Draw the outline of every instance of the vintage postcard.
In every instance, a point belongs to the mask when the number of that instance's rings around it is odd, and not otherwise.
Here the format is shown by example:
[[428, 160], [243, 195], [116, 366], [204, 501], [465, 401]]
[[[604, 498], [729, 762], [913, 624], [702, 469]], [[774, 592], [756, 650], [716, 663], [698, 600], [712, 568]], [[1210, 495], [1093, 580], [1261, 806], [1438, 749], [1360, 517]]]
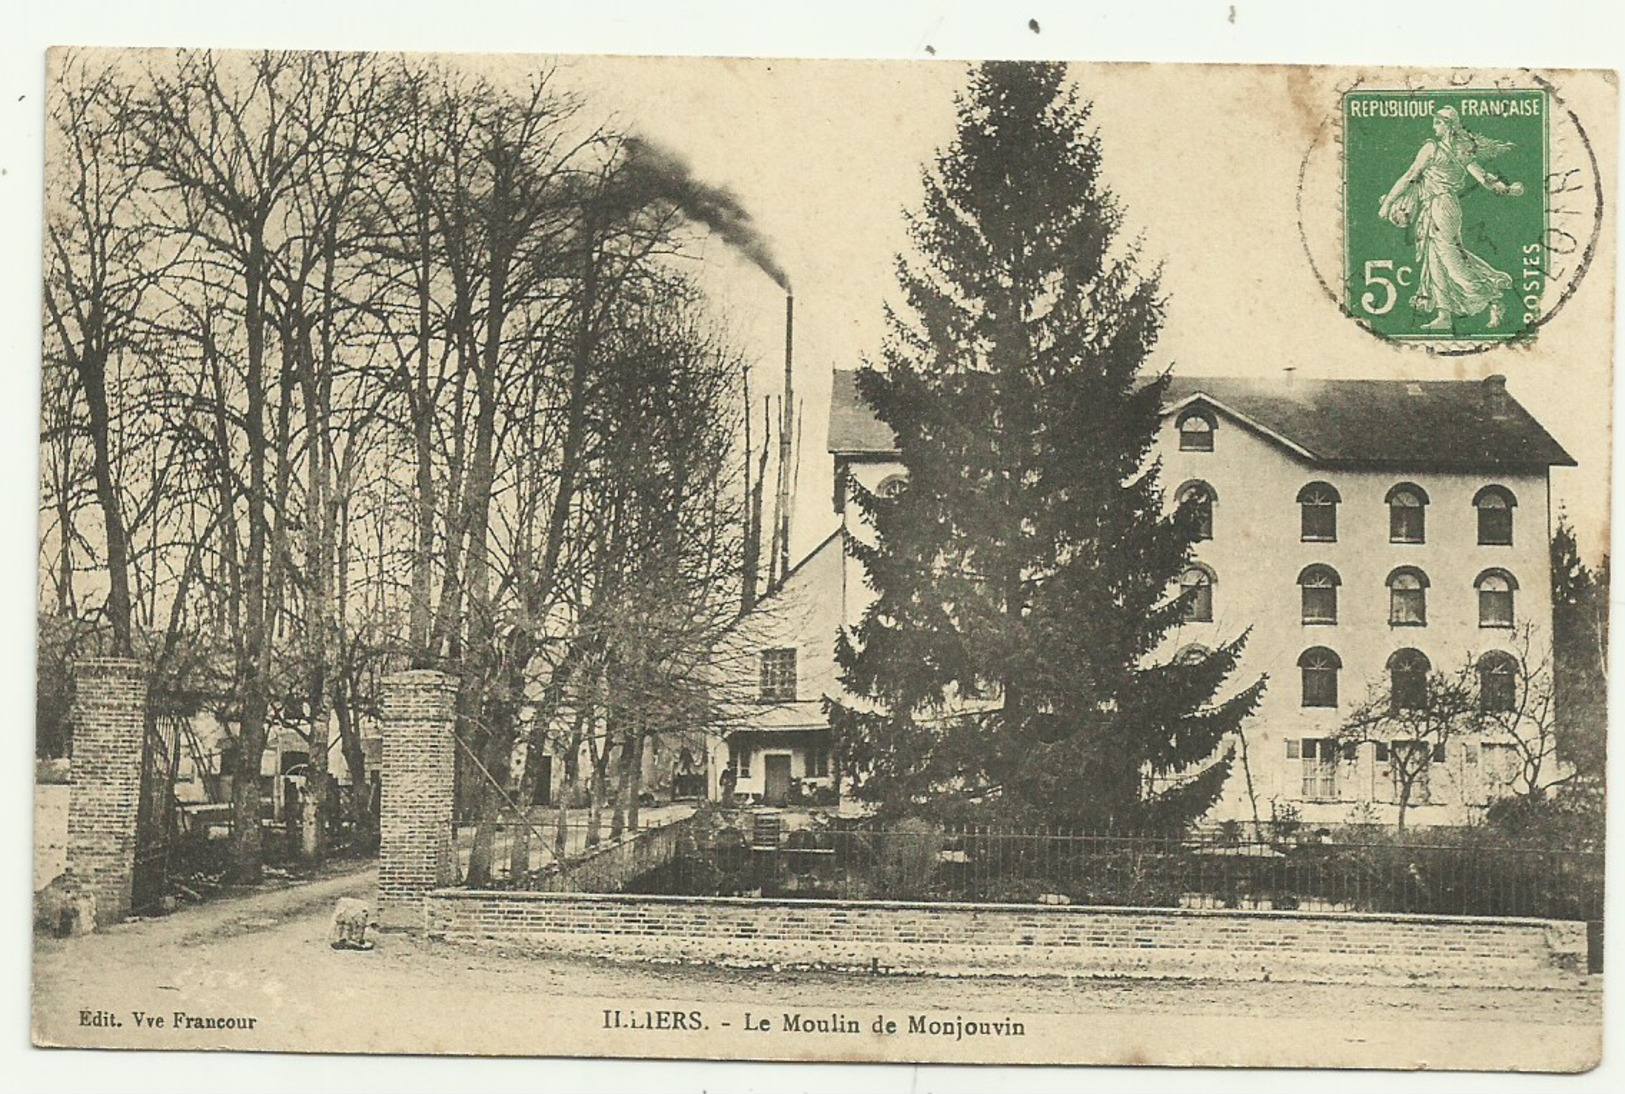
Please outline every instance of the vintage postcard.
[[48, 58], [41, 367], [33, 1038], [42, 1047], [849, 1061], [1586, 1071], [1602, 1057], [1604, 781], [1618, 89], [1611, 71], [570, 57], [58, 48]]

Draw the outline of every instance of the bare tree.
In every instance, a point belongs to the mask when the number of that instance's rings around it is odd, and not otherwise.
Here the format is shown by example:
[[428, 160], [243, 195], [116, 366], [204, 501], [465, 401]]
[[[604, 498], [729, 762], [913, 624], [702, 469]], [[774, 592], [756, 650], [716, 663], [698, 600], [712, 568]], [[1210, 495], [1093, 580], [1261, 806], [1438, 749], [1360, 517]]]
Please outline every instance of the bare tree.
[[[115, 358], [139, 337], [143, 299], [166, 261], [141, 213], [142, 175], [127, 166], [134, 153], [132, 90], [109, 69], [94, 70], [71, 53], [61, 61], [51, 105], [45, 228], [46, 370], [67, 369], [72, 378], [47, 377], [47, 391], [57, 396], [59, 415], [81, 398], [91, 451], [91, 475], [101, 518], [108, 585], [105, 606], [115, 654], [133, 653], [129, 541], [114, 452], [108, 377]], [[77, 534], [72, 526], [72, 487], [64, 480], [58, 488], [59, 605], [70, 606], [71, 551]], [[56, 426], [57, 458], [53, 465], [62, 474], [71, 468], [71, 429], [62, 421]]]
[[1574, 776], [1574, 770], [1559, 771], [1559, 729], [1552, 658], [1549, 652], [1537, 646], [1531, 626], [1520, 627], [1510, 650], [1492, 651], [1471, 660], [1476, 700], [1473, 727], [1485, 742], [1508, 750], [1514, 761], [1504, 775], [1509, 779], [1502, 790], [1513, 797], [1538, 798]]
[[291, 570], [288, 535], [289, 503], [294, 464], [292, 415], [297, 357], [288, 337], [287, 317], [277, 315], [275, 290], [278, 274], [299, 266], [295, 203], [313, 191], [312, 169], [338, 119], [330, 96], [356, 61], [327, 55], [261, 53], [227, 60], [211, 54], [185, 54], [174, 67], [150, 71], [148, 93], [135, 110], [143, 164], [173, 197], [173, 230], [214, 274], [214, 283], [233, 296], [233, 323], [241, 337], [242, 412], [228, 415], [234, 428], [240, 426], [242, 456], [248, 474], [243, 494], [246, 539], [241, 558], [242, 641], [237, 674], [241, 703], [237, 776], [233, 783], [233, 871], [240, 879], [256, 876], [261, 863], [259, 771], [271, 699], [271, 639]]
[[580, 782], [614, 829], [637, 826], [641, 760], [649, 739], [703, 722], [714, 705], [713, 644], [740, 606], [739, 362], [701, 318], [706, 302], [672, 270], [690, 206], [738, 218], [667, 163], [589, 122], [544, 72], [522, 89], [464, 76], [451, 66], [341, 54], [179, 53], [64, 67], [52, 100], [53, 146], [45, 321], [48, 358], [42, 560], [51, 603], [77, 634], [104, 615], [114, 648], [151, 659], [163, 692], [212, 709], [230, 736], [234, 874], [248, 880], [261, 868], [261, 762], [274, 733], [295, 730], [309, 745], [304, 851], [321, 853], [331, 725], [337, 727], [356, 820], [364, 821], [367, 775], [361, 741], [382, 672], [412, 664], [456, 672], [463, 796], [479, 813], [471, 877], [489, 876], [500, 807], [535, 796], [540, 763], [510, 785], [517, 742], [533, 757], [563, 756], [566, 783]]
[[1386, 755], [1398, 808], [1397, 827], [1404, 832], [1411, 805], [1430, 801], [1430, 771], [1452, 741], [1472, 731], [1479, 703], [1471, 671], [1437, 672], [1419, 669], [1396, 671], [1373, 685], [1365, 698], [1348, 715], [1335, 736], [1340, 745], [1372, 744], [1380, 757]]

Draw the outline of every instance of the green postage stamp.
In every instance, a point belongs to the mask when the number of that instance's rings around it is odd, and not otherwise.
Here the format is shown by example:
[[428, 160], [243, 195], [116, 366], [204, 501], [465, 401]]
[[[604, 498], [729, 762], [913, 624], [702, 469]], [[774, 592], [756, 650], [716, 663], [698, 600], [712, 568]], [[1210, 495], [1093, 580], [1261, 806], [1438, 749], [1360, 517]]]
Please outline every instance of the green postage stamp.
[[1356, 90], [1344, 94], [1344, 223], [1346, 306], [1378, 335], [1394, 339], [1457, 342], [1507, 341], [1525, 335], [1539, 323], [1548, 277], [1548, 98], [1545, 89], [1462, 89], [1442, 90]]

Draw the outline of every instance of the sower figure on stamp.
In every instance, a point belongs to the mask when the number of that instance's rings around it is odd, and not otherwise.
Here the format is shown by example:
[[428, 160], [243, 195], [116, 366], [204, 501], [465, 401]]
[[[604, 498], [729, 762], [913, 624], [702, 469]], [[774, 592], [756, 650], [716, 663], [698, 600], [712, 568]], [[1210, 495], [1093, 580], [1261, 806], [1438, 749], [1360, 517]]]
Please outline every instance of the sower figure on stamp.
[[1435, 310], [1434, 318], [1423, 324], [1425, 330], [1449, 330], [1456, 316], [1474, 316], [1489, 308], [1488, 327], [1497, 328], [1503, 319], [1502, 297], [1512, 286], [1512, 277], [1467, 249], [1462, 241], [1462, 212], [1458, 195], [1468, 176], [1495, 195], [1517, 197], [1525, 191], [1521, 182], [1508, 183], [1486, 172], [1480, 162], [1510, 149], [1510, 144], [1469, 132], [1461, 123], [1454, 107], [1441, 107], [1433, 119], [1434, 139], [1425, 142], [1411, 165], [1381, 200], [1378, 215], [1403, 229], [1414, 225], [1416, 258], [1420, 261], [1412, 304], [1419, 311]]

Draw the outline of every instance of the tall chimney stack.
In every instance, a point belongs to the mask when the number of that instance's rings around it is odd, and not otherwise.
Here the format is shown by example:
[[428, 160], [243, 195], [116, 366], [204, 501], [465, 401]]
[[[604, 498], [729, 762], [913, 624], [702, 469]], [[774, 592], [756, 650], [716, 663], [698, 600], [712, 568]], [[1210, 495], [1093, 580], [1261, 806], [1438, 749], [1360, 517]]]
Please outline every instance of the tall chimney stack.
[[791, 484], [792, 434], [794, 420], [793, 375], [793, 296], [787, 292], [785, 318], [785, 369], [779, 451], [778, 494], [776, 500], [777, 525], [775, 535], [778, 557], [774, 562], [778, 574], [777, 585], [781, 586], [789, 571], [790, 548], [789, 542], [791, 519], [789, 508]]

